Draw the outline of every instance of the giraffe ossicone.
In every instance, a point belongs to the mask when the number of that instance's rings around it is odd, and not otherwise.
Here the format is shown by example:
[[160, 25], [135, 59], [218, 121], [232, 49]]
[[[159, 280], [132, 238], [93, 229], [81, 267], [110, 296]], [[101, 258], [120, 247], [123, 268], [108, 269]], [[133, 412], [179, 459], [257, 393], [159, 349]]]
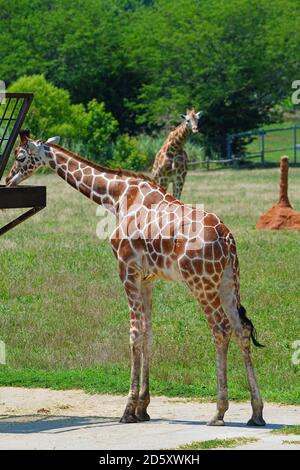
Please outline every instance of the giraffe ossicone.
[[196, 112], [194, 108], [187, 110], [186, 114], [181, 115], [183, 122], [169, 133], [161, 148], [156, 155], [155, 158], [152, 170], [152, 177], [160, 186], [166, 190], [168, 189], [169, 184], [173, 184], [173, 194], [176, 199], [180, 199], [187, 172], [188, 158], [187, 154], [184, 149], [184, 145], [190, 133], [195, 134], [199, 132], [199, 121], [203, 113], [202, 111]]
[[244, 359], [251, 396], [252, 416], [247, 424], [260, 426], [265, 424], [262, 413], [263, 405], [251, 361], [250, 338], [258, 346], [253, 326], [240, 302], [239, 265], [234, 238], [228, 229], [216, 215], [181, 202], [165, 191], [148, 177], [128, 171], [108, 169], [87, 160], [60, 146], [51, 139], [46, 142], [31, 139], [27, 130], [21, 134], [21, 142], [15, 153], [15, 160], [6, 181], [8, 186], [16, 185], [28, 177], [41, 165], [46, 165], [52, 169], [71, 186], [98, 204], [103, 205], [116, 216], [116, 226], [110, 239], [113, 251], [117, 259], [120, 277], [127, 295], [130, 314], [131, 371], [129, 396], [121, 422], [129, 423], [150, 420], [147, 410], [150, 400], [149, 379], [150, 361], [152, 293], [153, 281], [158, 278], [184, 282], [194, 295], [204, 312], [214, 340], [216, 351], [218, 390], [217, 411], [209, 425], [224, 425], [224, 413], [228, 408], [227, 375], [227, 351], [232, 331], [235, 332]]

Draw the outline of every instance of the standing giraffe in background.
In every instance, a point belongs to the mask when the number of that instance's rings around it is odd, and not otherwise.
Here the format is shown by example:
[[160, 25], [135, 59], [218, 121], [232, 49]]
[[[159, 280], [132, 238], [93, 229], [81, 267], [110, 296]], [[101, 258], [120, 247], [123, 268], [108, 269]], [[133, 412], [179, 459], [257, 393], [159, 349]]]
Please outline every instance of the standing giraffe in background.
[[194, 107], [191, 111], [187, 110], [187, 115], [181, 115], [183, 122], [173, 130], [171, 131], [160, 150], [156, 155], [152, 171], [152, 178], [163, 188], [167, 190], [170, 183], [173, 183], [173, 194], [176, 199], [180, 199], [187, 172], [187, 154], [183, 148], [190, 132], [194, 133], [194, 134], [198, 132], [198, 123], [202, 113], [198, 112], [196, 113]]
[[28, 132], [22, 132], [20, 145], [16, 150], [14, 164], [6, 180], [7, 186], [15, 186], [29, 176], [40, 166], [47, 165], [69, 184], [95, 202], [104, 206], [116, 216], [116, 227], [110, 239], [119, 267], [119, 274], [128, 299], [130, 315], [131, 376], [128, 400], [121, 422], [128, 423], [150, 420], [147, 409], [150, 402], [149, 377], [151, 331], [151, 305], [153, 281], [158, 278], [174, 281], [182, 281], [187, 285], [203, 309], [215, 342], [218, 384], [217, 413], [208, 424], [215, 425], [224, 425], [223, 416], [228, 408], [227, 379], [227, 352], [232, 330], [236, 335], [244, 359], [250, 391], [253, 414], [248, 425], [265, 425], [262, 414], [263, 404], [257, 384], [251, 360], [250, 339], [259, 347], [252, 322], [248, 319], [240, 301], [239, 266], [234, 238], [228, 229], [216, 215], [180, 202], [157, 185], [150, 179], [128, 171], [108, 169], [91, 162], [56, 144], [57, 138], [50, 139], [46, 142], [30, 139]]

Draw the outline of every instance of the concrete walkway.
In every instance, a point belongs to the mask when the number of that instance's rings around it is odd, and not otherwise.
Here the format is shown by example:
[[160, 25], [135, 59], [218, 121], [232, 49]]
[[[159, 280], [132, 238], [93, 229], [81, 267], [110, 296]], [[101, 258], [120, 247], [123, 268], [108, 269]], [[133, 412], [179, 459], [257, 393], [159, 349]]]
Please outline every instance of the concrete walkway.
[[126, 397], [103, 395], [89, 395], [81, 391], [54, 391], [46, 389], [31, 389], [7, 387], [0, 389], [0, 449], [136, 449], [153, 450], [171, 448], [194, 441], [203, 441], [211, 439], [237, 438], [242, 437], [257, 438], [257, 442], [237, 447], [241, 449], [300, 449], [300, 444], [287, 444], [282, 441], [300, 441], [300, 436], [272, 434], [270, 431], [286, 425], [300, 424], [300, 406], [285, 406], [265, 403], [265, 418], [268, 424], [263, 428], [252, 428], [245, 425], [251, 414], [250, 403], [231, 403], [227, 414], [225, 427], [207, 427], [206, 423], [215, 411], [215, 404], [198, 402], [185, 399], [171, 399], [164, 397], [153, 397], [149, 409], [151, 422], [124, 425], [118, 422], [126, 401]]

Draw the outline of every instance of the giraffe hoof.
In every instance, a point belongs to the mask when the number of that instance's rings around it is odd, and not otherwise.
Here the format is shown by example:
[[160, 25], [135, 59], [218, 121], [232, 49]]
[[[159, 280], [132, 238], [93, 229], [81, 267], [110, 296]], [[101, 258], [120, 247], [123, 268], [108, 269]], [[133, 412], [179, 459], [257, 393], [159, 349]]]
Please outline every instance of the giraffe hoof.
[[265, 426], [266, 424], [266, 423], [262, 417], [260, 418], [252, 418], [248, 421], [247, 425], [250, 426]]
[[206, 424], [209, 426], [225, 426], [224, 420], [220, 419], [213, 419]]
[[146, 421], [150, 421], [150, 417], [148, 413], [144, 412], [145, 413], [138, 413], [137, 411], [136, 416], [137, 420], [141, 422]]
[[131, 423], [135, 423], [139, 422], [138, 418], [134, 415], [123, 415], [121, 419], [120, 418], [120, 423], [127, 423], [125, 424]]

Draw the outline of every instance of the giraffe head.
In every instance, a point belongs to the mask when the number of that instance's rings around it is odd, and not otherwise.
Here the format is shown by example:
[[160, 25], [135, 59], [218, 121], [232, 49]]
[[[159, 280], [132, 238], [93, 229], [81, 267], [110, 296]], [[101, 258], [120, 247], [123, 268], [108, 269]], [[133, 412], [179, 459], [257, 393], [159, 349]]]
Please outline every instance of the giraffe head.
[[49, 138], [46, 142], [39, 140], [32, 140], [30, 137], [30, 133], [29, 129], [20, 130], [20, 144], [15, 150], [15, 159], [12, 167], [6, 179], [6, 186], [15, 186], [27, 178], [39, 167], [47, 164], [47, 158], [45, 144], [54, 143], [58, 143], [60, 138], [58, 137]]
[[203, 113], [202, 111], [196, 112], [194, 108], [190, 110], [187, 109], [186, 114], [182, 114], [181, 117], [185, 122], [188, 127], [192, 132], [192, 133], [196, 133], [200, 132], [198, 127], [199, 121]]

